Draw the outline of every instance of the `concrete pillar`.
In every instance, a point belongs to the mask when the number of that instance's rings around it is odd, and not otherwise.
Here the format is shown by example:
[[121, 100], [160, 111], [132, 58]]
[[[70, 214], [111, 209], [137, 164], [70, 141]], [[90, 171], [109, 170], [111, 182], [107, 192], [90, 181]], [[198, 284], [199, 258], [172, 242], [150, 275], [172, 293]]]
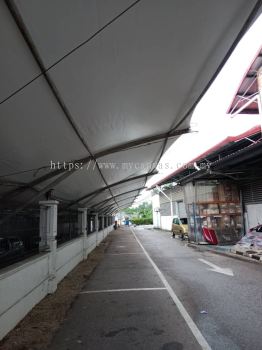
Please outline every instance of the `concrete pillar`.
[[262, 66], [258, 69], [257, 76], [258, 89], [259, 95], [259, 102], [258, 100], [259, 113], [262, 114]]
[[87, 208], [79, 208], [78, 211], [78, 231], [79, 235], [81, 235], [83, 239], [83, 258], [84, 260], [87, 259]]
[[49, 270], [48, 289], [48, 293], [54, 293], [57, 288], [56, 273], [56, 255], [57, 243], [56, 239], [57, 231], [57, 211], [58, 201], [52, 200], [48, 200], [39, 202], [40, 206], [40, 236], [41, 240], [39, 246], [40, 251], [48, 251], [49, 253], [48, 259], [49, 263]]

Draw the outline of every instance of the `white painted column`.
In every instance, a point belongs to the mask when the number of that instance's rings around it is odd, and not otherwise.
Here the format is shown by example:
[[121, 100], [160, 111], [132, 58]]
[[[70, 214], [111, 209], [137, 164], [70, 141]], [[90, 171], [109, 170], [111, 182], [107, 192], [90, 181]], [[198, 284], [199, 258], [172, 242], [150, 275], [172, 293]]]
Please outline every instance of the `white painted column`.
[[83, 240], [83, 258], [84, 260], [87, 259], [87, 208], [79, 208], [78, 211], [78, 231], [81, 236], [82, 236]]
[[40, 206], [40, 236], [41, 240], [39, 246], [40, 251], [49, 251], [48, 261], [49, 267], [48, 292], [50, 294], [55, 292], [57, 288], [56, 271], [56, 255], [57, 243], [56, 239], [57, 231], [57, 207], [59, 202], [54, 200], [48, 200], [39, 202]]

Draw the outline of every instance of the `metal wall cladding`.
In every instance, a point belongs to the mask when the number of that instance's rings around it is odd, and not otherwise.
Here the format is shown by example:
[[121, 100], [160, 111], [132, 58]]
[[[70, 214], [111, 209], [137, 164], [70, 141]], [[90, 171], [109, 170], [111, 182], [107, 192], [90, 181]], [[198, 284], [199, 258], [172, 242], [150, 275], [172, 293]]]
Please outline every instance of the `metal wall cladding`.
[[[180, 186], [175, 186], [174, 188], [170, 189], [164, 190], [165, 194], [170, 198], [172, 198], [173, 208], [173, 214], [175, 215], [179, 215], [179, 212], [178, 214], [177, 209], [176, 202], [180, 202], [184, 200], [184, 195], [183, 188]], [[161, 216], [169, 216], [171, 215], [170, 202], [162, 193], [159, 193], [160, 204]]]
[[241, 185], [242, 197], [243, 202], [245, 205], [249, 204], [262, 203], [262, 178], [260, 179], [249, 182], [244, 183]]
[[[170, 202], [168, 201], [164, 203], [160, 203], [160, 210], [161, 216], [171, 216], [171, 213]], [[175, 201], [171, 202], [173, 203], [173, 214], [177, 215], [176, 210]]]
[[178, 201], [178, 214], [180, 218], [187, 218], [186, 206], [185, 205], [184, 201], [180, 201], [179, 203]]

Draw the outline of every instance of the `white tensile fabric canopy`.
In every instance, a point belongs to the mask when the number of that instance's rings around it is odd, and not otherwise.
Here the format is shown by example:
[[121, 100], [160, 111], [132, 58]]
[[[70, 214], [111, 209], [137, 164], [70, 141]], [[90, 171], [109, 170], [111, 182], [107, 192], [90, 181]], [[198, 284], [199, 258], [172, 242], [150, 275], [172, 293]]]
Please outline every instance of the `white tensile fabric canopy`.
[[[153, 174], [155, 167], [161, 156], [178, 135], [189, 131], [190, 118], [195, 106], [213, 80], [232, 50], [260, 10], [260, 1], [250, 0], [142, 0], [138, 1], [124, 0], [8, 0], [0, 2], [0, 71], [1, 75], [0, 92], [0, 127], [1, 133], [0, 166], [2, 202], [20, 208], [38, 202], [48, 190], [54, 189], [54, 195], [69, 206], [86, 206], [91, 209], [98, 209], [109, 213], [131, 204], [144, 186], [149, 176]], [[78, 162], [79, 169], [68, 170], [50, 168], [51, 162]]]

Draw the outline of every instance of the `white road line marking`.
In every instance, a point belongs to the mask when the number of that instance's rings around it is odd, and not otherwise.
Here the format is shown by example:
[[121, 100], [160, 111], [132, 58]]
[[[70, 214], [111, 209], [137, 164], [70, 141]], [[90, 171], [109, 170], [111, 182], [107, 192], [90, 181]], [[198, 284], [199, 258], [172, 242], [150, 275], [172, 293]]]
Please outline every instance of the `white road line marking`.
[[120, 245], [132, 245], [137, 244], [135, 240], [135, 239], [131, 241], [123, 241], [125, 240], [122, 241], [112, 242], [113, 245], [117, 244]]
[[104, 293], [122, 292], [143, 291], [147, 291], [162, 290], [166, 290], [166, 288], [164, 287], [158, 287], [154, 288], [139, 288], [121, 289], [115, 289], [107, 290], [103, 290], [85, 291], [79, 293], [81, 294], [87, 294]]
[[195, 323], [192, 319], [187, 311], [170, 285], [166, 279], [163, 274], [151, 258], [145, 249], [132, 228], [130, 228], [133, 234], [141, 248], [144, 252], [150, 262], [163, 283], [170, 296], [174, 302], [191, 331], [195, 337], [197, 341], [203, 350], [211, 350], [211, 348], [202, 334]]
[[228, 276], [234, 277], [234, 274], [232, 270], [233, 269], [227, 268], [223, 268], [216, 265], [204, 259], [200, 258], [198, 260], [207, 265], [211, 267], [208, 270], [219, 273], [224, 274]]
[[108, 253], [105, 255], [141, 255], [144, 253]]

